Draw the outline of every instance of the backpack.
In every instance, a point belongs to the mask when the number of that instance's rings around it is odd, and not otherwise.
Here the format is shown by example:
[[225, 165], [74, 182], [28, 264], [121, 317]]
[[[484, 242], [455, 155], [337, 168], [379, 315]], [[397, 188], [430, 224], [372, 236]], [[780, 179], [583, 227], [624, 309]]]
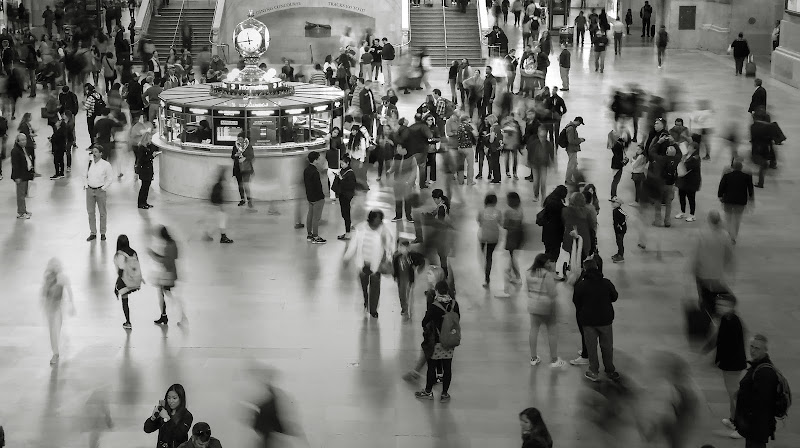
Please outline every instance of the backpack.
[[567, 129], [568, 125], [563, 129], [562, 129], [558, 136], [557, 141], [558, 146], [566, 149], [569, 144], [569, 142], [567, 134]]
[[94, 101], [93, 112], [93, 116], [97, 116], [105, 114], [106, 109], [107, 105], [105, 101], [99, 93], [98, 94]]
[[121, 277], [125, 285], [130, 288], [139, 288], [142, 283], [142, 275], [138, 257], [136, 254], [131, 256], [121, 251], [117, 253], [120, 254], [124, 257], [124, 262], [122, 270], [122, 275]]
[[439, 340], [444, 349], [452, 349], [460, 345], [461, 341], [461, 337], [460, 316], [454, 311], [455, 301], [452, 302], [454, 303], [449, 306], [449, 310], [436, 301], [435, 304], [445, 312], [441, 329], [439, 333]]
[[542, 226], [546, 225], [549, 221], [549, 217], [547, 212], [547, 208], [543, 208], [537, 213], [535, 222], [538, 226]]
[[673, 185], [676, 181], [678, 176], [677, 173], [677, 167], [678, 163], [674, 159], [670, 158], [664, 165], [662, 174], [662, 178], [666, 185]]
[[781, 372], [773, 365], [770, 363], [759, 364], [754, 370], [753, 375], [754, 377], [759, 369], [767, 366], [774, 370], [777, 378], [776, 397], [774, 417], [780, 419], [787, 417], [789, 408], [792, 402], [791, 391], [788, 382]]
[[453, 114], [455, 111], [455, 105], [452, 101], [447, 99], [443, 99], [445, 103], [444, 116], [445, 119], [450, 118]]
[[457, 136], [458, 144], [459, 148], [466, 148], [472, 146], [474, 143], [475, 138], [471, 131], [467, 127], [471, 125], [461, 125], [457, 132]]

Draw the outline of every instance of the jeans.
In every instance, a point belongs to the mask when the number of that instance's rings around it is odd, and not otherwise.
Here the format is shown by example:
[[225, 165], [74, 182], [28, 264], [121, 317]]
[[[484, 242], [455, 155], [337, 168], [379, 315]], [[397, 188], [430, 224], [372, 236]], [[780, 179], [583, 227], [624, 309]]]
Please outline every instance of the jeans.
[[404, 314], [408, 313], [408, 305], [414, 288], [412, 287], [414, 286], [409, 280], [407, 276], [402, 273], [398, 280], [398, 284], [399, 298], [401, 309], [401, 313]]
[[493, 253], [498, 243], [495, 243], [480, 242], [480, 247], [485, 259], [484, 263], [485, 283], [489, 285], [490, 279], [490, 275], [492, 267]]
[[655, 209], [655, 222], [657, 223], [661, 221], [662, 203], [665, 204], [665, 209], [664, 224], [667, 225], [671, 223], [671, 213], [672, 209], [671, 203], [674, 198], [674, 185], [664, 185], [661, 187], [660, 200], [656, 199], [654, 203]]
[[351, 219], [351, 202], [353, 198], [352, 196], [341, 196], [337, 199], [339, 199], [340, 205], [341, 215], [344, 221], [345, 229], [345, 233], [349, 233], [352, 224]]
[[570, 68], [568, 67], [559, 67], [560, 69], [560, 74], [562, 82], [562, 90], [568, 90], [569, 88], [569, 76]]
[[[459, 148], [458, 150], [459, 154], [463, 155], [466, 165], [466, 174], [468, 182], [474, 182], [475, 158], [475, 147], [467, 147], [465, 148]], [[457, 170], [459, 172], [463, 172], [464, 168], [459, 166]], [[459, 184], [463, 183], [461, 179], [457, 179]]]
[[635, 195], [634, 202], [639, 203], [642, 196], [642, 188], [645, 177], [644, 173], [632, 173], [632, 179], [634, 184], [635, 190]]
[[94, 144], [96, 139], [96, 136], [94, 132], [95, 116], [87, 116], [87, 129], [90, 136], [90, 140], [92, 144]]
[[436, 371], [438, 367], [443, 371], [442, 386], [442, 394], [447, 394], [452, 380], [452, 359], [442, 359], [436, 360], [430, 359], [427, 364], [426, 384], [425, 388], [426, 392], [431, 392], [433, 387], [436, 382]]
[[[581, 338], [581, 350], [580, 357], [588, 360], [588, 352], [586, 340], [585, 335], [585, 328], [580, 322], [578, 318], [578, 313], [576, 308], [576, 320]], [[567, 253], [560, 249], [560, 242], [559, 245], [559, 257], [563, 253]]]
[[744, 205], [728, 204], [723, 204], [723, 208], [728, 231], [734, 242], [736, 241], [738, 234], [743, 212], [745, 207]]
[[325, 203], [324, 199], [308, 203], [308, 209], [306, 221], [306, 226], [307, 232], [309, 236], [318, 236], [319, 225]]
[[518, 159], [518, 154], [519, 154], [517, 149], [513, 149], [509, 151], [504, 151], [505, 155], [505, 170], [507, 175], [512, 172], [516, 177], [517, 173]]
[[547, 181], [547, 166], [537, 166], [533, 168], [533, 183], [534, 197], [538, 199], [540, 196], [543, 200], [547, 195], [547, 189], [546, 185]]
[[508, 73], [507, 87], [507, 91], [513, 93], [513, 87], [515, 80], [516, 76], [516, 72], [512, 72], [514, 73]]
[[392, 72], [391, 68], [393, 65], [393, 60], [382, 60], [382, 65], [384, 77], [385, 84], [391, 86], [392, 82]]
[[95, 188], [97, 189], [86, 187], [86, 202], [89, 222], [90, 232], [92, 235], [96, 235], [97, 231], [96, 224], [96, 207], [99, 211], [100, 231], [101, 235], [106, 235], [106, 222], [107, 218], [106, 209], [106, 198], [107, 192], [101, 188]]
[[617, 248], [618, 248], [617, 253], [622, 256], [624, 256], [624, 233], [615, 233], [615, 237]]
[[36, 80], [36, 73], [35, 69], [28, 69], [29, 79], [30, 96], [35, 96], [36, 94], [37, 83]]
[[[437, 154], [435, 153], [427, 153], [426, 160], [426, 169], [427, 173], [426, 174], [430, 176], [430, 180], [434, 182], [436, 181], [436, 171], [437, 167], [436, 162], [436, 158]], [[425, 178], [423, 178], [424, 183]]]
[[[64, 171], [65, 167], [64, 164], [64, 160], [65, 152], [63, 151], [53, 150], [53, 158], [55, 171], [55, 175], [59, 176], [64, 175]], [[71, 152], [71, 147], [70, 150]]]
[[611, 196], [612, 198], [617, 196], [617, 190], [619, 182], [620, 182], [623, 170], [621, 169], [616, 169], [612, 171], [614, 171], [614, 175], [612, 180], [611, 189]]
[[248, 201], [252, 202], [252, 197], [250, 187], [250, 183], [251, 173], [239, 173], [236, 177], [238, 189], [240, 195], [241, 201]]
[[17, 213], [20, 215], [27, 213], [26, 204], [26, 198], [28, 191], [28, 180], [21, 180], [18, 182], [15, 181], [16, 185], [16, 191]]
[[663, 47], [659, 46], [658, 48], [657, 46], [657, 50], [658, 64], [660, 68], [665, 58], [665, 53], [666, 47]]
[[622, 43], [622, 39], [623, 33], [614, 33], [614, 48], [615, 54], [621, 54]]
[[743, 67], [745, 59], [746, 58], [734, 58], [735, 60], [735, 73], [738, 75], [743, 73]]
[[372, 272], [369, 266], [365, 265], [359, 275], [362, 287], [362, 291], [364, 299], [364, 307], [369, 309], [370, 314], [376, 315], [380, 296], [381, 273]]
[[572, 183], [575, 177], [577, 169], [577, 152], [573, 151], [568, 152], [568, 160], [566, 168], [565, 183]]
[[402, 218], [404, 209], [405, 211], [406, 219], [410, 221], [412, 220], [412, 209], [411, 204], [404, 198], [395, 201], [395, 218]]
[[689, 191], [681, 189], [678, 190], [679, 196], [679, 201], [682, 214], [686, 212], [686, 200], [688, 199], [690, 210], [690, 215], [694, 216], [696, 208], [696, 201], [695, 197], [696, 193], [695, 191]]
[[138, 195], [138, 206], [143, 206], [147, 205], [148, 195], [149, 197], [149, 192], [152, 181], [152, 176], [146, 176], [145, 178], [141, 178], [141, 184]]
[[615, 373], [615, 368], [613, 364], [613, 333], [611, 324], [606, 326], [584, 326], [584, 337], [589, 359], [589, 371], [595, 374], [599, 373], [599, 362], [597, 348], [599, 342], [601, 354], [603, 359], [604, 369], [607, 374]]
[[651, 22], [650, 18], [643, 18], [642, 21], [643, 26], [642, 31], [642, 37], [646, 36], [651, 37]]
[[496, 183], [500, 182], [502, 177], [501, 173], [500, 162], [500, 150], [489, 150], [487, 156], [489, 168], [489, 174], [492, 178], [492, 182]]
[[581, 28], [577, 29], [576, 44], [579, 40], [580, 41], [580, 45], [583, 46], [585, 38], [584, 40], [586, 30], [584, 29], [579, 29]]

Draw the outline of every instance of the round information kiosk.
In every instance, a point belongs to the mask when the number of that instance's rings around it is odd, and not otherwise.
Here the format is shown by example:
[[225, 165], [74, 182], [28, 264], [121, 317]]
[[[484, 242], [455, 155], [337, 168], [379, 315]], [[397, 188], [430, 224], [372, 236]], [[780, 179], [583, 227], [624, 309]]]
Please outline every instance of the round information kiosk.
[[[263, 71], [257, 67], [258, 58], [266, 49], [270, 37], [266, 26], [254, 19], [251, 12], [249, 18], [237, 26], [234, 32], [235, 47], [245, 59], [246, 67], [240, 71], [234, 69], [222, 83], [188, 85], [165, 90], [160, 96], [158, 131], [152, 142], [161, 149], [159, 175], [161, 188], [168, 192], [187, 197], [207, 199], [211, 183], [222, 166], [232, 173], [233, 162], [231, 155], [238, 135], [244, 132], [253, 147], [255, 155], [253, 185], [256, 200], [280, 200], [300, 198], [304, 193], [298, 178], [307, 163], [308, 151], [327, 151], [327, 137], [333, 126], [342, 126], [344, 92], [338, 88], [311, 84], [287, 82], [275, 77], [275, 70]], [[226, 182], [225, 197], [238, 198], [236, 182]]]

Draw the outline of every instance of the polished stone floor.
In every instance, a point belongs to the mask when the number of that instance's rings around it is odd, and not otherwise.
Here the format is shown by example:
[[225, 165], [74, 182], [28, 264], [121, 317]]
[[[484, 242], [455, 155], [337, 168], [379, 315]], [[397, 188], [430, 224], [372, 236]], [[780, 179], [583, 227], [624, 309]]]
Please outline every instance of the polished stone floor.
[[[337, 204], [326, 204], [321, 234], [330, 241], [322, 246], [307, 244], [304, 232], [293, 230], [294, 203], [275, 204], [281, 215], [269, 215], [264, 202], [254, 214], [229, 206], [231, 246], [202, 242], [200, 224], [206, 217], [205, 204], [152, 189], [150, 211], [137, 210], [131, 168], [109, 191], [109, 242], [89, 242], [82, 186], [87, 162], [85, 116], [78, 117], [80, 147], [70, 177], [50, 182], [51, 158], [47, 151], [48, 127], [36, 117], [39, 136], [37, 194], [27, 201], [32, 220], [16, 220], [9, 162], [5, 162], [0, 191], [0, 298], [0, 419], [11, 447], [74, 447], [87, 445], [87, 425], [96, 412], [95, 398], [105, 393], [115, 428], [101, 438], [101, 446], [150, 447], [156, 436], [142, 433], [142, 423], [170, 384], [183, 383], [195, 421], [208, 421], [225, 447], [249, 447], [254, 436], [242, 416], [243, 403], [254, 396], [253, 361], [272, 366], [309, 443], [312, 447], [519, 447], [518, 411], [530, 405], [540, 408], [558, 447], [601, 447], [602, 432], [586, 423], [582, 398], [589, 388], [578, 367], [553, 372], [548, 366], [530, 367], [525, 293], [498, 299], [507, 254], [497, 251], [491, 293], [483, 291], [477, 252], [475, 215], [487, 191], [520, 191], [528, 223], [538, 210], [528, 182], [503, 180], [503, 185], [492, 189], [484, 182], [465, 190], [466, 201], [455, 210], [460, 231], [454, 266], [463, 318], [464, 340], [455, 357], [451, 403], [418, 402], [400, 376], [417, 358], [421, 339], [419, 324], [424, 304], [421, 290], [415, 294], [413, 323], [401, 322], [396, 287], [385, 277], [379, 320], [364, 318], [356, 275], [341, 262], [345, 245], [335, 240], [342, 227]], [[686, 266], [701, 219], [694, 223], [676, 222], [672, 228], [653, 230], [662, 245], [662, 257], [636, 249], [634, 231], [627, 236], [626, 264], [606, 263], [606, 274], [619, 288], [615, 325], [618, 369], [641, 383], [649, 396], [658, 396], [660, 381], [647, 363], [658, 350], [672, 350], [692, 361], [694, 379], [703, 401], [691, 446], [744, 447], [744, 442], [727, 439], [719, 420], [727, 413], [727, 399], [718, 370], [689, 352], [684, 336], [680, 300], [694, 291]], [[771, 171], [764, 190], [758, 190], [755, 211], [745, 217], [737, 247], [738, 269], [735, 287], [747, 332], [764, 332], [771, 338], [770, 353], [793, 385], [800, 384], [800, 337], [789, 330], [800, 322], [794, 277], [800, 245], [796, 233], [800, 215], [791, 205], [798, 201], [796, 140], [800, 134], [800, 92], [771, 80], [763, 68], [771, 110], [790, 139], [780, 149], [780, 169]], [[587, 140], [579, 159], [601, 195], [599, 247], [606, 260], [615, 252], [608, 201], [610, 152], [604, 148], [611, 121], [608, 107], [611, 89], [633, 82], [657, 93], [667, 78], [680, 82], [686, 101], [708, 97], [716, 109], [718, 127], [734, 121], [744, 133], [752, 80], [733, 76], [731, 58], [693, 51], [669, 51], [665, 68], [659, 71], [651, 48], [631, 48], [622, 59], [609, 56], [604, 75], [590, 70], [588, 49], [574, 55], [571, 91], [565, 93], [569, 117], [584, 116], [587, 125], [579, 130]], [[169, 225], [179, 242], [181, 283], [175, 290], [185, 300], [191, 326], [160, 328], [151, 323], [158, 315], [156, 291], [148, 286], [131, 297], [133, 331], [123, 331], [121, 307], [112, 294], [114, 241], [119, 233], [129, 234], [133, 248], [144, 254], [154, 224]], [[57, 368], [49, 367], [50, 347], [38, 290], [48, 258], [61, 257], [74, 287], [76, 315], [64, 320], [62, 360]], [[703, 164], [704, 185], [698, 196], [699, 216], [719, 207], [714, 191], [728, 157], [721, 141], [715, 138], [712, 160]], [[567, 290], [559, 302], [559, 357], [573, 359], [579, 341]], [[388, 207], [391, 192], [375, 182], [369, 194], [357, 200], [357, 219], [363, 219], [365, 207]], [[770, 447], [800, 447], [800, 427], [790, 416]], [[540, 250], [538, 227], [520, 261], [526, 268]], [[401, 98], [401, 115], [409, 116], [423, 98], [416, 92]], [[437, 70], [430, 74], [432, 86], [446, 89], [446, 71]], [[645, 443], [632, 436], [606, 446], [666, 446]], [[37, 115], [43, 100], [22, 99], [20, 107]], [[625, 174], [620, 189], [627, 202], [632, 198], [630, 176]], [[562, 179], [566, 160], [563, 153], [550, 184]], [[548, 85], [561, 85], [556, 73], [550, 73]], [[666, 406], [650, 399], [651, 413]], [[539, 355], [547, 355], [545, 337], [541, 337]], [[285, 446], [307, 446], [288, 438]]]

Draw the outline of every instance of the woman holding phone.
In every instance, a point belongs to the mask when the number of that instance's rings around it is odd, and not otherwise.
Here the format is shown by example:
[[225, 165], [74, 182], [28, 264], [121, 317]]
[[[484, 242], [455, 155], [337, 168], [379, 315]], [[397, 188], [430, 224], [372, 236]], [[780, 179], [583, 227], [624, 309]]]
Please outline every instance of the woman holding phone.
[[144, 431], [149, 434], [158, 431], [157, 448], [176, 448], [189, 439], [189, 431], [192, 425], [193, 417], [186, 407], [186, 397], [184, 387], [180, 384], [173, 384], [167, 391], [164, 398], [155, 406], [151, 415], [144, 423]]

